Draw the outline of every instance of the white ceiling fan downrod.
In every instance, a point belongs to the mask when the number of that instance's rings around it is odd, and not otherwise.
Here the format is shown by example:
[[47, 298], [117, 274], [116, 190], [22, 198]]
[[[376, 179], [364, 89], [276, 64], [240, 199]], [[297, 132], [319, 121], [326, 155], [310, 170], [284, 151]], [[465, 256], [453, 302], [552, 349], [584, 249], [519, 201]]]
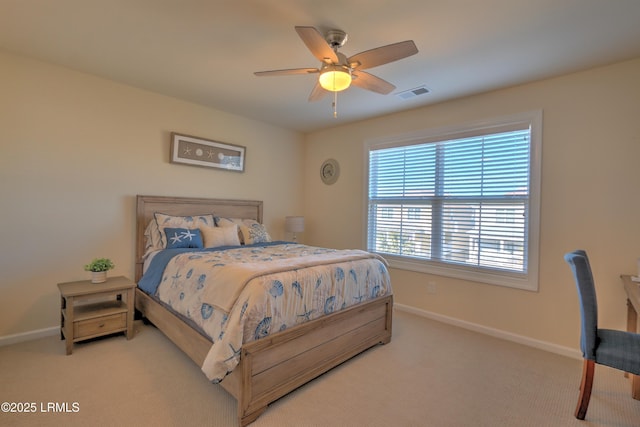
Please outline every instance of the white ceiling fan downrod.
[[333, 114], [334, 118], [337, 118], [337, 96], [338, 92], [334, 92], [334, 100], [332, 104], [333, 108]]

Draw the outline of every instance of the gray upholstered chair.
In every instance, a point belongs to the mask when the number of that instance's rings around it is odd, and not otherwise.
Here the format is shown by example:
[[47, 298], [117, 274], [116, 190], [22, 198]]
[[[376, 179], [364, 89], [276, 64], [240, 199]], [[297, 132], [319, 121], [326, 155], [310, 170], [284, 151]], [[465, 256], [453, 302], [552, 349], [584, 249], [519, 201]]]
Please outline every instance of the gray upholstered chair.
[[582, 420], [585, 418], [591, 394], [595, 364], [599, 364], [611, 367], [627, 372], [640, 375], [640, 334], [623, 331], [598, 328], [597, 313], [597, 302], [594, 282], [590, 265], [586, 252], [582, 250], [577, 250], [566, 254], [564, 258], [571, 267], [575, 280], [580, 302], [582, 323], [581, 338], [581, 348], [584, 358], [582, 379], [579, 398], [575, 413], [575, 417]]

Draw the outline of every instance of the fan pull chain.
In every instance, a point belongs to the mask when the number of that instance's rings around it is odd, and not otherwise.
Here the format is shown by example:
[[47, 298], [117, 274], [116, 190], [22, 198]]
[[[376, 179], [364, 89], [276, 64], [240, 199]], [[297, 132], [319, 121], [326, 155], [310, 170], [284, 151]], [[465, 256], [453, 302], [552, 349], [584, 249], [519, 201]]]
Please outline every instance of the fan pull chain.
[[334, 92], [334, 100], [332, 105], [333, 107], [333, 114], [334, 118], [337, 118], [337, 92]]

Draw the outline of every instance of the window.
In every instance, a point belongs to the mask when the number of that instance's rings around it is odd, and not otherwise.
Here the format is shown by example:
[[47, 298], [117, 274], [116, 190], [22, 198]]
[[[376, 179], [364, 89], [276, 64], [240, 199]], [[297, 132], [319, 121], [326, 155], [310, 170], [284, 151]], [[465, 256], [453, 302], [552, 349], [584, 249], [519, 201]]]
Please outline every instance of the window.
[[367, 249], [385, 256], [394, 267], [537, 291], [540, 160], [542, 113], [538, 111], [450, 129], [436, 130], [366, 142], [368, 168], [367, 229]]

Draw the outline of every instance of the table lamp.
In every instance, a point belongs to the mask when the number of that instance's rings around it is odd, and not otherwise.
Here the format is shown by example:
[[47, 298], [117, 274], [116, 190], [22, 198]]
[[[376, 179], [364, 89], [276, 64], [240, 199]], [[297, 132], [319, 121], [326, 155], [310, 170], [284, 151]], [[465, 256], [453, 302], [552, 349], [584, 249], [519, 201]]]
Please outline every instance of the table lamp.
[[297, 238], [296, 234], [304, 231], [304, 216], [285, 216], [285, 231], [289, 232], [293, 234], [293, 241], [297, 243]]

